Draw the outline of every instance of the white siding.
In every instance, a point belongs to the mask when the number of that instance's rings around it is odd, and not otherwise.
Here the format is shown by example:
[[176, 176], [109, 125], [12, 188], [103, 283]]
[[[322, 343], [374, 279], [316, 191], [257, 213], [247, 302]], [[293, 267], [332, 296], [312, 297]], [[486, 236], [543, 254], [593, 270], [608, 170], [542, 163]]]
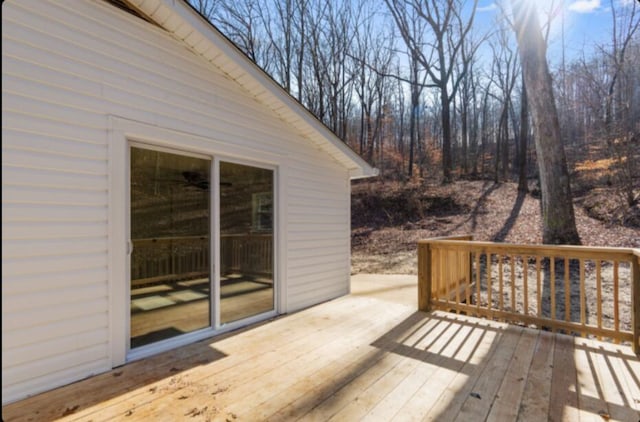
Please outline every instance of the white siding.
[[[244, 151], [241, 158], [257, 160], [264, 156], [281, 157], [276, 164], [286, 166], [286, 251], [286, 312], [295, 310], [347, 293], [349, 276], [349, 171], [296, 131], [234, 81], [163, 30], [99, 1], [64, 1], [22, 0], [4, 2], [2, 17], [2, 174], [2, 399], [5, 403], [110, 369], [109, 227], [108, 116], [115, 116], [210, 139], [210, 154], [225, 154], [225, 145], [233, 146], [229, 151]], [[198, 37], [184, 32], [183, 37]]]

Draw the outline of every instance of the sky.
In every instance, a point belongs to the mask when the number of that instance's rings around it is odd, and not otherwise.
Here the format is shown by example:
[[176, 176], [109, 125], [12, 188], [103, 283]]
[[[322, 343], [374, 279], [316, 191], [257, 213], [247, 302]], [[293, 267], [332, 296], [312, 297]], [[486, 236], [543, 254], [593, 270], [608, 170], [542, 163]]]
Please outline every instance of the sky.
[[[610, 0], [555, 0], [557, 12], [552, 24], [548, 50], [548, 59], [550, 63], [557, 65], [561, 62], [564, 33], [565, 61], [578, 58], [584, 54], [588, 57], [598, 44], [609, 44], [611, 39], [612, 17]], [[477, 22], [480, 27], [488, 28], [492, 25], [499, 14], [499, 10], [495, 2], [491, 0], [479, 0], [477, 14]], [[540, 9], [550, 11], [553, 0], [527, 0], [535, 2]], [[627, 7], [634, 1], [640, 0], [613, 0], [616, 7]], [[541, 16], [541, 21], [547, 21], [546, 16]]]

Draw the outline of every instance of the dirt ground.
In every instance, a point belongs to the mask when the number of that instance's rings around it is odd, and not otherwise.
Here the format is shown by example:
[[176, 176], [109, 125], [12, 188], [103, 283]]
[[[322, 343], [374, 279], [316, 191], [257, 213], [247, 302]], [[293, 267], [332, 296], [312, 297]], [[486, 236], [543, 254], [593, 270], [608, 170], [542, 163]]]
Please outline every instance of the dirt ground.
[[[541, 217], [539, 199], [530, 194], [519, 194], [515, 183], [495, 184], [489, 181], [458, 181], [451, 185], [430, 184], [402, 186], [395, 182], [353, 185], [352, 192], [352, 273], [417, 274], [416, 244], [418, 240], [441, 236], [472, 234], [475, 240], [528, 244], [538, 244], [542, 242]], [[575, 206], [576, 222], [583, 246], [640, 247], [640, 228], [611, 223], [594, 218], [589, 215], [578, 199]]]

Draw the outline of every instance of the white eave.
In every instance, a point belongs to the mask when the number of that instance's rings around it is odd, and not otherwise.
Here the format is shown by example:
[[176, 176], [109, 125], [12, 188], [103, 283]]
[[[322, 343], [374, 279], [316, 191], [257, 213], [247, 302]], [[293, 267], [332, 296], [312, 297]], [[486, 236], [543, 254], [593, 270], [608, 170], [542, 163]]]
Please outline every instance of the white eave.
[[379, 170], [372, 167], [280, 86], [184, 0], [127, 0], [127, 2], [161, 27], [183, 41], [193, 50], [215, 65], [240, 84], [260, 102], [272, 109], [283, 121], [293, 126], [307, 139], [348, 169], [351, 179], [376, 176]]

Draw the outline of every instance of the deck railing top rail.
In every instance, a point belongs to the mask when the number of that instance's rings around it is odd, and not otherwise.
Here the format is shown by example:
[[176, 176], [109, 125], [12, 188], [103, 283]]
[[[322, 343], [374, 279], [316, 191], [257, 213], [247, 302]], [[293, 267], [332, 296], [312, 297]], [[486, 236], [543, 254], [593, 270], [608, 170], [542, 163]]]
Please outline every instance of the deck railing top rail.
[[617, 259], [632, 260], [634, 255], [640, 257], [640, 249], [613, 247], [599, 247], [572, 245], [532, 245], [503, 243], [483, 241], [472, 241], [470, 236], [464, 236], [469, 238], [467, 241], [459, 238], [463, 236], [455, 236], [453, 237], [442, 237], [423, 240], [418, 241], [418, 244], [438, 245], [443, 248], [454, 249], [477, 252], [490, 251], [497, 251], [517, 255], [523, 255], [547, 257], [562, 257], [596, 259], [608, 260]]

